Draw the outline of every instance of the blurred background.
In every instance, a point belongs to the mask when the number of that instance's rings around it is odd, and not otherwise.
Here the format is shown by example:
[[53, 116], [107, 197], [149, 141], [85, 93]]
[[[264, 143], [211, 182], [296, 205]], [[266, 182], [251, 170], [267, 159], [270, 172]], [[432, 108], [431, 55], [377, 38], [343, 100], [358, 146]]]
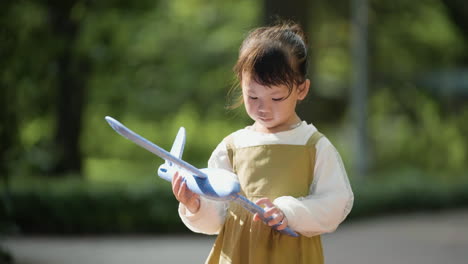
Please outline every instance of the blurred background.
[[[102, 1], [88, 0], [5, 0], [0, 3], [0, 232], [3, 237], [41, 235], [65, 236], [100, 235], [168, 235], [189, 233], [178, 217], [170, 185], [157, 177], [156, 169], [164, 161], [115, 133], [104, 120], [105, 115], [113, 116], [135, 131], [166, 149], [170, 148], [179, 126], [187, 128], [187, 142], [184, 159], [198, 167], [205, 167], [211, 152], [226, 135], [251, 123], [243, 109], [227, 110], [227, 92], [236, 83], [232, 69], [236, 61], [239, 46], [249, 30], [275, 21], [278, 17], [297, 21], [305, 28], [309, 42], [311, 93], [297, 110], [303, 119], [311, 122], [332, 141], [344, 160], [355, 194], [355, 206], [347, 221], [412, 212], [440, 212], [447, 209], [468, 208], [468, 2], [461, 0], [380, 1], [376, 0], [296, 0], [292, 1], [244, 0], [147, 0], [133, 1], [111, 0]], [[5, 260], [10, 253], [3, 248]]]

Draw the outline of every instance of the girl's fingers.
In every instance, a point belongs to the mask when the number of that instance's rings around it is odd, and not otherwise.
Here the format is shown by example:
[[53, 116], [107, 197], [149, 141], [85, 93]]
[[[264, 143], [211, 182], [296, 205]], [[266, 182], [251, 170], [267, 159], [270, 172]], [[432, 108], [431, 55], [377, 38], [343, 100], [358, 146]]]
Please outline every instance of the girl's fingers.
[[176, 185], [178, 184], [175, 184], [179, 181], [180, 181], [179, 173], [177, 172], [173, 175], [172, 180], [172, 182], [171, 182], [173, 186]]
[[185, 204], [185, 203], [189, 202], [193, 199], [198, 199], [198, 195], [192, 192], [188, 187], [187, 182], [182, 179], [181, 178], [177, 195], [179, 201]]
[[286, 217], [284, 217], [282, 221], [281, 221], [279, 226], [277, 226], [277, 230], [281, 230], [285, 229], [288, 225], [288, 222]]
[[174, 194], [176, 198], [179, 202], [185, 203], [187, 199], [187, 187], [183, 177], [176, 172], [173, 177], [172, 182], [172, 189]]
[[181, 186], [180, 185], [182, 179], [180, 178], [183, 178], [179, 176], [178, 172], [176, 172], [172, 179], [172, 188], [173, 192], [176, 197], [178, 196], [179, 190]]
[[179, 175], [179, 173], [180, 172], [176, 171], [172, 178], [172, 183], [174, 183], [177, 179]]
[[195, 213], [199, 211], [200, 205], [200, 200], [199, 195], [192, 192], [188, 189], [187, 183], [184, 180], [181, 185], [181, 187], [179, 191], [179, 201], [184, 204], [191, 213]]
[[260, 206], [265, 205], [267, 207], [274, 207], [274, 205], [270, 200], [269, 198], [260, 198], [260, 199], [256, 201], [256, 204]]
[[284, 215], [280, 212], [279, 213], [275, 213], [272, 217], [272, 218], [268, 223], [269, 226], [273, 226], [282, 223], [280, 222], [284, 219]]
[[259, 217], [258, 213], [255, 213], [253, 217], [253, 221], [257, 221], [261, 220], [260, 215]]
[[172, 190], [176, 199], [181, 203], [185, 205], [192, 213], [196, 213], [200, 207], [200, 202], [199, 195], [192, 192], [188, 187], [186, 182], [183, 177], [177, 172], [173, 175], [172, 182]]
[[[272, 219], [266, 223], [270, 226], [279, 225], [276, 229], [281, 230], [287, 227], [287, 221], [282, 211], [273, 204], [270, 199], [266, 198], [262, 198], [258, 200], [257, 200], [256, 204], [260, 206], [264, 205], [265, 207], [265, 211], [263, 215], [264, 218], [267, 218], [272, 217]], [[261, 219], [258, 214], [254, 214], [254, 221], [257, 221]]]
[[183, 203], [187, 202], [186, 201], [185, 192], [186, 187], [185, 186], [185, 182], [181, 182], [183, 183], [180, 183], [180, 187], [177, 194], [178, 200]]
[[265, 206], [265, 211], [263, 217], [267, 218], [271, 216], [274, 213], [268, 213], [271, 209], [275, 208], [274, 205], [269, 198], [261, 198], [255, 202], [259, 206]]
[[179, 197], [179, 201], [185, 204], [189, 202], [190, 200], [194, 195], [189, 189], [188, 190], [187, 183], [184, 181], [183, 181], [180, 186], [178, 197]]
[[276, 207], [272, 207], [268, 208], [265, 208], [265, 210], [264, 217], [267, 218], [275, 215], [276, 214], [280, 214], [280, 210]]

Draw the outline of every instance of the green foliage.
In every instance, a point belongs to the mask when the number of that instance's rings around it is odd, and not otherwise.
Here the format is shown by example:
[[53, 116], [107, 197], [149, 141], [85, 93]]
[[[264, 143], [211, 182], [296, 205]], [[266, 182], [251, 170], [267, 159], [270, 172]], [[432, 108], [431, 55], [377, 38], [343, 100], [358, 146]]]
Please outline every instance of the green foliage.
[[[17, 116], [20, 134], [21, 156], [19, 160], [8, 159], [8, 163], [18, 163], [10, 174], [33, 174], [50, 171], [57, 157], [51, 142], [55, 140], [58, 73], [58, 54], [66, 49], [73, 54], [68, 54], [73, 60], [88, 59], [90, 70], [84, 81], [87, 103], [83, 120], [82, 145], [86, 156], [95, 157], [114, 156], [124, 153], [123, 158], [132, 153], [130, 145], [114, 144], [113, 139], [118, 143], [121, 138], [107, 136], [113, 132], [104, 128], [103, 116], [110, 115], [127, 122], [133, 129], [157, 135], [163, 134], [162, 138], [150, 138], [165, 146], [172, 142], [176, 124], [170, 122], [194, 110], [195, 120], [205, 123], [213, 137], [207, 139], [218, 139], [222, 138], [216, 131], [227, 133], [225, 129], [213, 129], [214, 125], [229, 117], [224, 113], [225, 94], [232, 83], [231, 68], [235, 61], [243, 33], [254, 23], [258, 5], [247, 1], [225, 1], [221, 3], [197, 0], [189, 1], [172, 0], [128, 2], [116, 1], [93, 2], [83, 1], [68, 2], [63, 6], [41, 1], [8, 2], [6, 14], [0, 21], [5, 29], [0, 36], [3, 58], [0, 86], [16, 96], [10, 102]], [[78, 25], [78, 33], [73, 43], [68, 43], [61, 35], [54, 33], [53, 15], [72, 2], [69, 19]], [[200, 159], [209, 155], [208, 144], [199, 143], [202, 149], [191, 148], [193, 152], [204, 153], [196, 156]], [[190, 127], [189, 136], [197, 136]], [[211, 140], [209, 147], [213, 147], [217, 142]], [[206, 136], [207, 129], [203, 129], [199, 132]], [[10, 124], [0, 123], [0, 129]], [[213, 123], [208, 124], [209, 119], [214, 119]]]
[[[171, 191], [170, 184], [159, 179], [153, 177], [134, 181], [130, 184], [110, 184], [103, 181], [99, 182], [84, 182], [80, 180], [72, 179], [55, 181], [49, 180], [47, 186], [29, 181], [27, 185], [18, 181], [12, 185], [11, 200], [13, 207], [12, 214], [7, 214], [4, 207], [0, 207], [0, 219], [6, 219], [17, 226], [17, 232], [28, 234], [74, 234], [145, 233], [184, 233], [189, 231], [182, 223], [177, 212], [178, 203], [174, 198]], [[386, 215], [411, 211], [420, 211], [441, 210], [453, 208], [463, 208], [468, 206], [468, 180], [448, 183], [441, 180], [437, 180], [423, 172], [411, 170], [401, 170], [390, 173], [389, 177], [376, 177], [382, 179], [366, 182], [353, 183], [355, 198], [353, 210], [348, 218], [353, 219], [381, 215]]]
[[91, 233], [139, 233], [152, 232], [163, 233], [184, 231], [177, 213], [177, 203], [170, 190], [170, 186], [157, 185], [155, 178], [153, 184], [146, 184], [127, 186], [121, 185], [89, 184], [73, 180], [55, 183], [51, 182], [49, 187], [40, 186], [23, 188], [15, 187], [10, 199], [14, 206], [12, 215], [8, 216], [3, 208], [0, 214], [2, 219], [9, 219], [16, 224], [21, 232], [28, 233], [84, 234]]
[[[262, 1], [239, 0], [211, 1], [207, 0], [77, 1], [54, 2], [25, 0], [21, 1], [4, 1], [0, 14], [0, 73], [0, 96], [8, 95], [7, 106], [0, 107], [14, 113], [15, 122], [0, 120], [0, 131], [17, 122], [19, 139], [5, 151], [19, 154], [2, 156], [12, 179], [12, 202], [15, 220], [27, 232], [134, 232], [170, 230], [182, 230], [167, 183], [154, 180], [156, 170], [162, 160], [116, 134], [103, 119], [107, 115], [113, 116], [138, 133], [168, 150], [179, 127], [187, 128], [187, 148], [183, 158], [198, 167], [204, 167], [212, 150], [225, 136], [250, 122], [241, 109], [230, 112], [225, 110], [226, 94], [233, 82], [232, 67], [235, 63], [239, 46], [247, 31], [258, 25], [262, 11]], [[447, 97], [448, 89], [444, 79], [438, 84], [431, 78], [428, 84], [421, 84], [418, 77], [442, 70], [453, 72], [466, 66], [468, 37], [457, 27], [457, 21], [443, 4], [449, 1], [426, 0], [418, 1], [396, 0], [392, 1], [370, 1], [369, 34], [370, 85], [368, 119], [373, 168], [372, 181], [356, 184], [356, 205], [351, 217], [404, 210], [442, 208], [466, 205], [466, 184], [458, 184], [467, 180], [468, 139], [468, 110], [465, 97], [454, 95]], [[315, 125], [329, 137], [342, 155], [351, 177], [354, 157], [348, 113], [331, 111], [334, 106], [347, 107], [352, 69], [349, 47], [352, 35], [348, 6], [342, 1], [316, 1], [311, 12], [310, 41], [312, 94], [337, 103], [320, 110], [322, 120], [340, 120]], [[73, 62], [87, 59], [89, 74], [85, 78], [86, 103], [80, 142], [85, 161], [84, 182], [65, 179], [63, 183], [49, 183], [37, 176], [51, 170], [57, 155], [51, 147], [56, 126], [57, 89], [60, 76], [58, 56], [66, 51]], [[77, 25], [76, 38], [72, 42], [54, 30], [53, 14], [70, 14], [65, 18]], [[428, 94], [427, 89], [434, 87], [442, 92], [435, 95]], [[311, 96], [312, 107], [321, 107], [321, 102]], [[7, 215], [4, 205], [0, 219]], [[461, 93], [466, 90], [461, 81]]]
[[374, 52], [371, 65], [378, 74], [386, 76], [390, 75], [394, 78], [404, 78], [408, 80], [418, 73], [437, 67], [444, 67], [456, 65], [459, 57], [466, 53], [463, 37], [453, 25], [441, 2], [436, 0], [426, 0], [417, 2], [401, 0], [395, 1], [373, 1], [370, 19]]
[[[95, 56], [96, 70], [90, 80], [91, 99], [101, 106], [109, 106], [118, 113], [131, 114], [145, 120], [170, 116], [188, 101], [197, 106], [197, 110], [205, 113], [214, 109], [221, 109], [224, 102], [224, 94], [230, 85], [231, 75], [231, 68], [235, 61], [238, 47], [242, 39], [242, 28], [248, 27], [254, 19], [255, 6], [246, 1], [226, 1], [216, 4], [203, 1], [161, 1], [154, 7], [141, 12], [129, 13], [124, 9], [99, 10], [98, 12], [88, 11], [82, 35], [83, 47]], [[119, 107], [111, 107], [117, 103]]]
[[[172, 141], [178, 126], [186, 126], [188, 133], [187, 159], [199, 165], [205, 164], [213, 147], [230, 132], [246, 124], [244, 117], [234, 117], [224, 110], [227, 90], [231, 87], [233, 78], [231, 68], [236, 60], [238, 48], [246, 32], [258, 24], [262, 5], [261, 1], [158, 0], [129, 2], [119, 1], [75, 1], [71, 9], [69, 19], [78, 25], [77, 37], [70, 50], [74, 59], [89, 58], [90, 70], [85, 83], [87, 92], [81, 143], [85, 159], [104, 160], [118, 157], [150, 160], [151, 155], [113, 135], [103, 120], [104, 115], [114, 116], [135, 130], [167, 148]], [[370, 136], [375, 144], [375, 164], [378, 169], [410, 163], [422, 167], [461, 170], [467, 154], [460, 127], [462, 118], [439, 110], [443, 103], [440, 98], [429, 99], [410, 89], [417, 86], [415, 75], [437, 68], [457, 66], [467, 50], [463, 38], [441, 2], [435, 0], [411, 1], [370, 1], [370, 44], [372, 75], [370, 116], [371, 120]], [[5, 29], [0, 42], [4, 56], [0, 85], [16, 93], [14, 105], [19, 122], [20, 142], [23, 152], [19, 160], [8, 160], [20, 166], [12, 174], [34, 173], [38, 171], [49, 171], [56, 157], [49, 143], [54, 140], [58, 55], [68, 47], [64, 37], [55, 33], [51, 20], [52, 11], [62, 7], [49, 4], [43, 1], [9, 1], [1, 21]], [[344, 5], [318, 1], [311, 13], [315, 15], [310, 26], [312, 63], [312, 91], [326, 98], [333, 98], [346, 105], [349, 90], [349, 82], [352, 69], [349, 48], [351, 32], [349, 13]], [[345, 120], [341, 123], [325, 124], [340, 144], [345, 157], [352, 156], [345, 116], [339, 118], [327, 116], [323, 120]], [[394, 96], [415, 103], [410, 111], [394, 114], [393, 110], [376, 109], [387, 104], [396, 109]], [[429, 141], [435, 150], [426, 153], [444, 153], [444, 159], [418, 154]], [[388, 126], [393, 126], [392, 120], [396, 120], [395, 132], [388, 136]], [[414, 133], [421, 135], [413, 140], [409, 136]], [[332, 115], [327, 111], [321, 111], [325, 115]], [[334, 131], [343, 129], [342, 135]]]
[[[121, 122], [134, 131], [164, 148], [169, 150], [177, 132], [180, 127], [184, 127], [187, 133], [186, 146], [183, 159], [199, 167], [206, 167], [207, 161], [214, 147], [225, 137], [234, 131], [243, 127], [242, 119], [235, 119], [228, 117], [224, 120], [213, 118], [216, 114], [208, 114], [204, 116], [198, 113], [192, 105], [186, 105], [179, 109], [172, 115], [172, 119], [166, 119], [147, 121], [139, 119], [135, 119], [130, 115], [126, 115], [122, 117], [117, 117]], [[139, 164], [143, 161], [150, 162], [163, 163], [160, 158], [129, 141], [114, 132], [103, 118], [107, 114], [103, 112], [100, 114], [94, 113], [88, 119], [90, 124], [85, 129], [83, 144], [85, 153], [93, 159], [99, 159], [103, 160], [112, 159], [126, 159]]]
[[13, 263], [14, 263], [13, 258], [10, 253], [1, 247], [0, 248], [0, 263], [8, 264]]
[[375, 175], [374, 180], [353, 184], [353, 190], [355, 194], [355, 204], [353, 210], [350, 215], [350, 218], [358, 218], [379, 215], [385, 215], [417, 211], [432, 211], [456, 208], [464, 208], [468, 206], [468, 178], [462, 178], [449, 182], [444, 179], [420, 170], [408, 169], [396, 169], [384, 175]]
[[445, 115], [433, 98], [413, 87], [408, 86], [404, 96], [411, 93], [412, 97], [400, 98], [386, 89], [377, 93], [371, 98], [370, 113], [370, 122], [371, 134], [373, 142], [376, 166], [382, 170], [393, 168], [397, 166], [410, 167], [415, 167], [438, 173], [443, 177], [462, 175], [466, 177], [466, 161], [468, 157], [468, 141], [463, 132], [467, 130], [466, 123], [466, 117], [468, 113], [468, 107], [463, 108], [460, 115]]

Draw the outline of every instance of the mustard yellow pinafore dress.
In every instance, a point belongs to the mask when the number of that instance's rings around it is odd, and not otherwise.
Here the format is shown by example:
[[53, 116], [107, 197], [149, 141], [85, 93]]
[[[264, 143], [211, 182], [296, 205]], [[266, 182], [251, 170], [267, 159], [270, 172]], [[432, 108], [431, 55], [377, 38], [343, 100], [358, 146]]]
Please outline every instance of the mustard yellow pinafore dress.
[[[303, 197], [308, 195], [310, 186], [312, 182], [315, 163], [315, 145], [322, 135], [316, 131], [309, 139], [306, 145], [264, 145], [240, 148], [234, 148], [229, 136], [226, 140], [228, 153], [234, 172], [238, 175], [243, 195], [253, 201], [263, 197], [268, 197], [273, 201], [276, 197], [284, 196]], [[281, 234], [260, 221], [252, 221], [253, 215], [237, 203], [231, 202], [226, 214], [225, 223], [217, 238], [206, 263], [210, 264], [219, 263], [251, 264], [300, 263], [322, 264], [324, 261], [321, 240], [320, 236], [308, 237], [303, 236], [295, 237]]]

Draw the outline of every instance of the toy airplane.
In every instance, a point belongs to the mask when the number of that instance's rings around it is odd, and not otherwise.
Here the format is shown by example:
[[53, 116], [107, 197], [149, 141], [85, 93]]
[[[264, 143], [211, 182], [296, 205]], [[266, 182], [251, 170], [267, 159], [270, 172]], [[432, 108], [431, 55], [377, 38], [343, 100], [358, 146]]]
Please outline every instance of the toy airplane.
[[[193, 192], [210, 199], [216, 200], [233, 201], [238, 203], [252, 213], [258, 213], [264, 222], [268, 222], [271, 218], [263, 218], [264, 209], [240, 194], [240, 185], [235, 174], [227, 170], [211, 168], [199, 169], [186, 162], [181, 159], [185, 144], [185, 130], [182, 126], [178, 132], [170, 152], [168, 152], [160, 147], [132, 131], [116, 120], [111, 117], [107, 116], [105, 118], [112, 128], [121, 135], [160, 157], [164, 159], [165, 163], [160, 166], [158, 170], [158, 175], [163, 179], [170, 181], [177, 170], [183, 176], [188, 188]], [[277, 230], [281, 233], [296, 237], [300, 236], [288, 227], [282, 230]], [[271, 227], [276, 229], [278, 225]]]

